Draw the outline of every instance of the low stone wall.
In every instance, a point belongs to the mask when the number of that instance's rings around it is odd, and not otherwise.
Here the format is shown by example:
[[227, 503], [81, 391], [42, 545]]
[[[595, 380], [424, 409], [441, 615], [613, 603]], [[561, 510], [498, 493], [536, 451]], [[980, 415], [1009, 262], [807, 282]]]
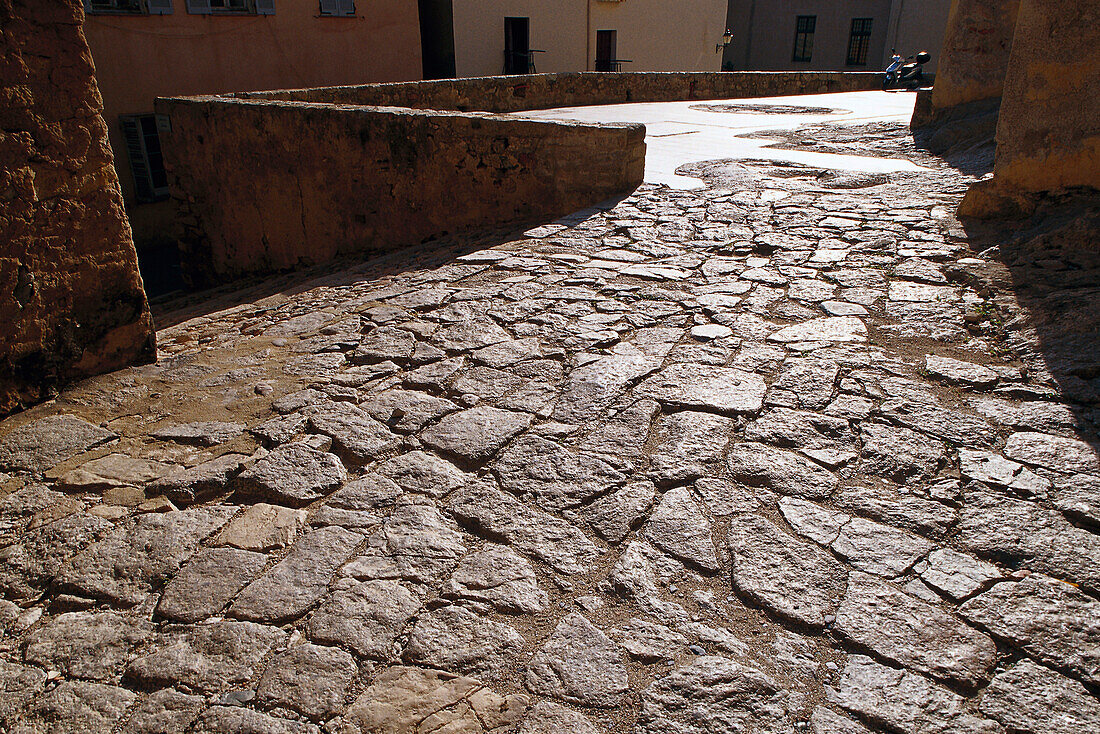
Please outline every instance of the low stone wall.
[[882, 74], [875, 72], [626, 72], [622, 73], [579, 72], [571, 73], [476, 78], [244, 93], [234, 95], [239, 98], [292, 100], [324, 103], [393, 106], [421, 109], [494, 112], [501, 113], [563, 107], [631, 103], [744, 98], [874, 90], [880, 88]]
[[83, 12], [80, 0], [0, 0], [0, 23], [4, 36], [0, 49], [0, 273], [0, 416], [45, 398], [64, 382], [155, 358], [154, 331], [121, 198], [90, 54], [82, 30]]
[[157, 112], [167, 117], [172, 131], [161, 137], [187, 231], [181, 258], [193, 286], [206, 285], [250, 274], [285, 270], [324, 262], [343, 254], [372, 254], [486, 226], [555, 218], [638, 187], [644, 171], [644, 127], [640, 125], [601, 125], [517, 119], [498, 115], [210, 97], [157, 100]]

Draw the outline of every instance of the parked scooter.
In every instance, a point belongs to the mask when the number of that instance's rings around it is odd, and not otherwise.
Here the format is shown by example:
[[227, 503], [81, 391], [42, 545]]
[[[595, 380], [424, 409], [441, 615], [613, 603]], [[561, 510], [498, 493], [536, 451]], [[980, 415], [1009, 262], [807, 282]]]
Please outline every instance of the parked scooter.
[[882, 90], [897, 89], [907, 89], [914, 90], [923, 85], [923, 64], [931, 60], [931, 55], [923, 51], [904, 59], [894, 51], [891, 62], [884, 74], [882, 85]]

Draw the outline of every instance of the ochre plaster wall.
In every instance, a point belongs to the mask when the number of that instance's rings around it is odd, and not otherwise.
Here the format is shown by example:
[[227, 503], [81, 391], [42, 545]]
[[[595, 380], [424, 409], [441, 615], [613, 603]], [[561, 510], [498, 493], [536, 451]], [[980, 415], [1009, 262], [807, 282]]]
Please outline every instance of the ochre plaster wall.
[[615, 30], [617, 38], [616, 57], [632, 61], [623, 65], [623, 71], [643, 72], [656, 71], [717, 71], [721, 69], [722, 54], [715, 52], [715, 45], [722, 42], [727, 12], [727, 0], [679, 0], [672, 4], [664, 0], [624, 0], [620, 2], [603, 2], [589, 0], [591, 8], [588, 48], [590, 63], [594, 61], [597, 30]]
[[1022, 0], [1004, 87], [996, 138], [995, 177], [1000, 186], [1027, 192], [1051, 191], [1076, 186], [1100, 187], [1100, 5], [1096, 0]]
[[45, 398], [63, 382], [155, 358], [154, 332], [116, 177], [89, 52], [81, 27], [83, 11], [78, 0], [0, 0], [0, 182], [0, 415]]
[[341, 254], [374, 254], [465, 230], [557, 217], [630, 190], [641, 183], [644, 166], [644, 128], [640, 125], [593, 125], [516, 119], [481, 113], [441, 112], [199, 97], [158, 100], [157, 110], [171, 119], [172, 132], [163, 137], [187, 225], [182, 258], [192, 283], [202, 285], [250, 274], [284, 270], [327, 261]]
[[1001, 96], [1013, 40], [1020, 0], [953, 0], [950, 11], [931, 101], [935, 115], [960, 105], [994, 99]]

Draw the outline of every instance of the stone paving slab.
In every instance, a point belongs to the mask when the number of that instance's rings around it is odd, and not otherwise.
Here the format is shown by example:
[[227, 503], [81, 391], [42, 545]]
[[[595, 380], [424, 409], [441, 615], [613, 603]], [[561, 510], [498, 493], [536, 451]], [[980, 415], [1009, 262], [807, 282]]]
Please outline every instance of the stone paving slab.
[[[1100, 460], [1097, 453], [1098, 359], [1087, 338], [1100, 313], [1100, 265], [1059, 240], [1019, 278], [1007, 234], [985, 239], [950, 214], [972, 175], [915, 153], [923, 170], [844, 180], [793, 164], [718, 161], [693, 171], [711, 184], [692, 192], [647, 185], [625, 199], [520, 233], [438, 244], [332, 272], [205, 296], [164, 314], [158, 363], [91, 379], [0, 426], [0, 730], [22, 732], [652, 732], [1084, 734], [1096, 730], [1100, 705]], [[817, 127], [811, 144], [851, 146], [856, 132]], [[864, 144], [903, 155], [903, 132]]]

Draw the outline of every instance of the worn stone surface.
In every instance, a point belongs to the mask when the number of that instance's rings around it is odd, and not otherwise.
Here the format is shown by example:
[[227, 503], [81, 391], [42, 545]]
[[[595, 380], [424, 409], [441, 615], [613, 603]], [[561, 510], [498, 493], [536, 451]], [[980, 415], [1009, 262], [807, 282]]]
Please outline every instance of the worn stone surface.
[[134, 693], [123, 688], [97, 683], [64, 681], [54, 689], [37, 698], [27, 712], [10, 730], [14, 734], [95, 734], [112, 729], [137, 697]]
[[465, 557], [442, 589], [443, 596], [489, 602], [495, 607], [506, 612], [534, 614], [541, 611], [547, 603], [547, 594], [539, 588], [534, 570], [526, 560], [505, 546], [490, 545]]
[[322, 497], [329, 493], [347, 478], [347, 471], [335, 455], [320, 451], [304, 443], [290, 443], [282, 446], [268, 454], [237, 476], [234, 482], [237, 492], [247, 497], [300, 506]]
[[533, 706], [524, 718], [517, 730], [517, 734], [553, 734], [557, 732], [569, 731], [578, 734], [595, 734], [599, 731], [587, 717], [573, 710], [551, 701], [544, 701]]
[[510, 626], [484, 617], [462, 606], [445, 606], [420, 615], [411, 629], [404, 655], [405, 661], [452, 672], [461, 672], [493, 680], [500, 679], [506, 666], [511, 665], [524, 646], [524, 639]]
[[362, 579], [387, 578], [404, 579], [425, 583], [436, 583], [452, 571], [465, 550], [464, 538], [454, 521], [440, 512], [434, 505], [417, 502], [408, 502], [399, 505], [380, 528], [369, 537], [365, 553], [357, 557], [343, 570], [342, 574]]
[[347, 646], [363, 657], [385, 660], [395, 657], [394, 641], [403, 631], [405, 626], [421, 606], [421, 602], [407, 589], [396, 581], [364, 581], [348, 588], [334, 592], [310, 617], [307, 630], [312, 640], [329, 644]]
[[10, 430], [0, 438], [0, 470], [24, 470], [36, 472], [43, 472], [64, 461], [117, 438], [117, 434], [72, 415], [56, 415], [39, 419]]
[[339, 648], [318, 646], [307, 643], [295, 646], [273, 658], [260, 678], [256, 690], [257, 699], [262, 704], [293, 709], [316, 721], [327, 719], [341, 711], [348, 688], [358, 669], [352, 656]]
[[166, 585], [157, 608], [157, 614], [171, 620], [186, 622], [195, 622], [219, 613], [247, 583], [260, 574], [268, 560], [267, 555], [230, 548], [212, 548], [201, 551]]
[[213, 446], [230, 440], [243, 433], [245, 428], [244, 424], [213, 421], [205, 421], [186, 424], [180, 424], [170, 425], [153, 431], [151, 435], [159, 439], [200, 446]]
[[714, 472], [721, 460], [732, 429], [732, 419], [701, 412], [684, 410], [658, 419], [653, 426], [657, 442], [650, 456], [652, 467], [651, 475], [655, 481], [666, 483], [691, 479]]
[[639, 385], [635, 392], [641, 397], [650, 398], [667, 405], [684, 408], [707, 409], [723, 413], [753, 413], [759, 411], [763, 402], [765, 384], [761, 376], [731, 368], [723, 368], [689, 364], [674, 364], [662, 370]]
[[309, 418], [309, 424], [316, 431], [332, 438], [334, 447], [343, 455], [359, 462], [370, 461], [395, 450], [400, 443], [400, 439], [366, 411], [348, 403], [336, 402], [324, 407], [312, 413]]
[[481, 462], [493, 455], [510, 440], [529, 426], [532, 420], [532, 416], [487, 406], [479, 406], [472, 409], [449, 415], [423, 432], [422, 439], [426, 444], [445, 453], [455, 455], [468, 461]]
[[581, 615], [571, 614], [562, 620], [543, 646], [535, 655], [528, 666], [525, 680], [527, 686], [532, 692], [590, 706], [614, 707], [628, 688], [627, 670], [623, 662], [619, 646]]
[[502, 455], [494, 467], [503, 487], [521, 497], [528, 498], [546, 510], [558, 510], [579, 505], [605, 492], [623, 481], [624, 475], [603, 458], [571, 450], [539, 436], [528, 435], [514, 442]]
[[319, 730], [316, 726], [302, 722], [280, 718], [236, 706], [215, 705], [211, 707], [195, 720], [190, 730], [195, 734], [218, 734], [231, 731], [246, 734], [318, 734]]
[[247, 508], [225, 526], [215, 539], [216, 544], [231, 546], [242, 550], [264, 552], [286, 547], [290, 544], [305, 525], [306, 512], [264, 503], [258, 503]]
[[673, 556], [711, 572], [718, 570], [719, 564], [712, 540], [712, 530], [710, 522], [697, 501], [693, 499], [688, 488], [679, 487], [670, 490], [662, 496], [643, 532], [652, 543]]
[[1095, 730], [1100, 724], [1100, 702], [1079, 683], [1026, 659], [994, 677], [982, 695], [980, 709], [986, 715], [999, 721], [1012, 730], [1048, 734], [1060, 732]]
[[121, 731], [127, 734], [166, 734], [172, 732], [186, 731], [190, 725], [202, 712], [207, 705], [203, 697], [180, 693], [171, 688], [167, 688], [154, 692], [134, 707]]
[[72, 677], [98, 681], [109, 680], [121, 671], [140, 645], [152, 636], [153, 629], [150, 621], [134, 615], [123, 615], [111, 612], [69, 612], [47, 620], [32, 633], [27, 642], [24, 654], [26, 662], [48, 669], [56, 669]]
[[760, 443], [741, 443], [732, 446], [727, 455], [728, 469], [733, 478], [751, 486], [763, 486], [782, 494], [805, 498], [824, 498], [833, 493], [837, 483], [836, 476], [819, 465], [793, 452], [774, 448]]

